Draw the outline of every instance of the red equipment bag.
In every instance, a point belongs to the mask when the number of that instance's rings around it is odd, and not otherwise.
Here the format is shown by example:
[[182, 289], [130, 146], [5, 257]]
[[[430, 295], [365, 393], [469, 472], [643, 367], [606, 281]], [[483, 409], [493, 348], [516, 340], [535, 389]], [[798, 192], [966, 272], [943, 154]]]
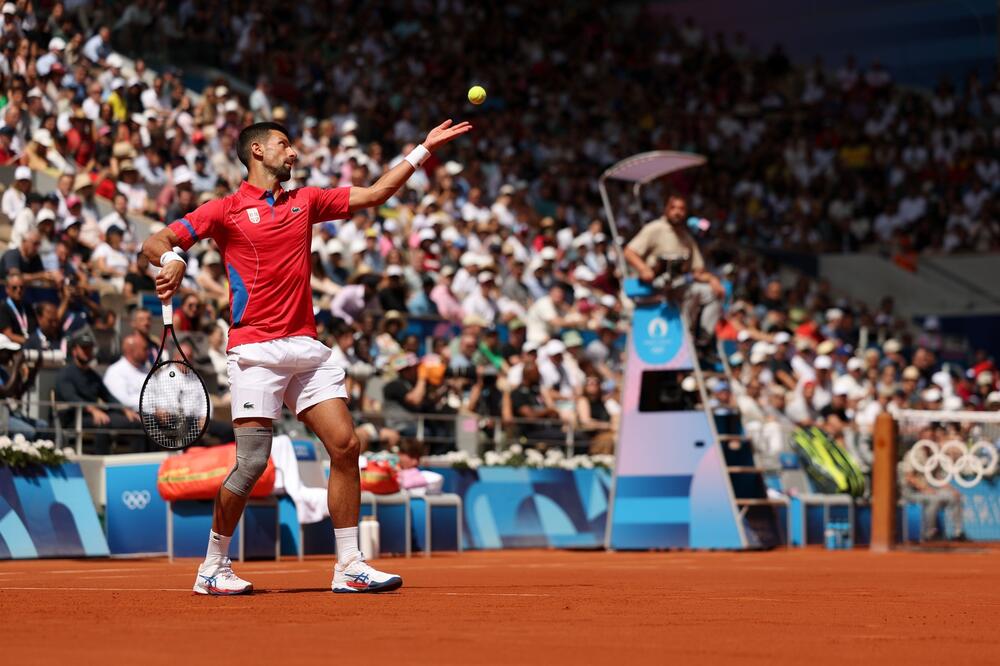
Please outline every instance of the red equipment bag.
[[368, 461], [367, 466], [361, 472], [361, 486], [362, 490], [381, 495], [400, 492], [400, 486], [396, 478], [395, 470], [389, 462], [384, 460]]
[[[236, 461], [236, 443], [226, 445], [211, 447], [198, 447], [190, 449], [179, 455], [168, 457], [159, 467], [157, 479], [157, 488], [162, 498], [167, 501], [190, 500], [213, 500]], [[257, 482], [251, 492], [251, 497], [266, 497], [272, 493], [275, 480], [275, 469], [273, 461], [269, 458], [265, 472]]]

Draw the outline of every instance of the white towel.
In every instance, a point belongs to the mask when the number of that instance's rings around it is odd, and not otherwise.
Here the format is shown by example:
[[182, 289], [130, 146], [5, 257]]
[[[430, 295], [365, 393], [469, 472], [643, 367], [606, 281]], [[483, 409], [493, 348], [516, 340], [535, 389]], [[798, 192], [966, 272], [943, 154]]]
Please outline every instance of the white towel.
[[308, 487], [302, 483], [299, 472], [298, 462], [291, 439], [283, 434], [273, 438], [271, 456], [277, 472], [274, 489], [275, 493], [284, 492], [295, 502], [298, 520], [302, 524], [309, 524], [319, 522], [329, 516], [326, 488]]

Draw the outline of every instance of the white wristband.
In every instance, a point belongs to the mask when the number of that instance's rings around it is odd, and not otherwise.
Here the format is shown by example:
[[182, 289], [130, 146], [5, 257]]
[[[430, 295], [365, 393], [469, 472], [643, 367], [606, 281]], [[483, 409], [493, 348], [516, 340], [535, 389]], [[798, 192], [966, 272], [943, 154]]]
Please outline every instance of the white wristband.
[[172, 250], [168, 250], [161, 255], [159, 261], [161, 267], [165, 267], [168, 262], [178, 261], [186, 265], [186, 263], [181, 256]]
[[407, 161], [414, 169], [418, 169], [426, 159], [430, 156], [430, 152], [422, 144], [418, 144], [403, 160]]

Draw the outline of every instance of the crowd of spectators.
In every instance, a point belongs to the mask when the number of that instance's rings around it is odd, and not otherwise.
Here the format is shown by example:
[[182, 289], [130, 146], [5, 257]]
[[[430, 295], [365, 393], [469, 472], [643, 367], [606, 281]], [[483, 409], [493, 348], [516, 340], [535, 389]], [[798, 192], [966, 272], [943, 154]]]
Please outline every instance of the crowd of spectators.
[[[496, 198], [503, 183], [521, 183], [538, 218], [548, 215], [579, 229], [598, 213], [593, 177], [616, 159], [654, 148], [689, 150], [707, 155], [710, 167], [693, 174], [689, 185], [694, 207], [727, 237], [765, 246], [831, 252], [878, 248], [912, 267], [914, 252], [966, 252], [1000, 248], [1000, 215], [996, 193], [1000, 183], [1000, 79], [943, 80], [930, 92], [895, 85], [891, 72], [877, 61], [793, 65], [779, 46], [759, 53], [743, 34], [709, 34], [690, 19], [677, 20], [640, 3], [577, 2], [570, 8], [507, 3], [415, 2], [389, 6], [316, 0], [297, 3], [294, 12], [276, 0], [220, 6], [204, 0], [188, 0], [148, 18], [142, 29], [199, 44], [196, 57], [258, 84], [248, 106], [259, 117], [280, 110], [303, 138], [303, 147], [334, 142], [303, 153], [303, 177], [317, 184], [350, 178], [355, 168], [342, 169], [335, 153], [358, 151], [358, 169], [383, 160], [380, 151], [415, 140], [437, 118], [474, 112], [461, 97], [471, 83], [483, 83], [490, 96], [477, 115], [477, 140], [457, 149], [455, 158], [476, 181], [486, 202]], [[412, 181], [411, 188], [423, 191], [424, 181]], [[326, 20], [333, 6], [338, 20]]]
[[[367, 185], [404, 156], [427, 128], [445, 116], [475, 116], [473, 137], [433, 156], [383, 208], [316, 226], [312, 246], [312, 287], [320, 335], [347, 367], [355, 408], [373, 414], [359, 431], [368, 446], [414, 435], [413, 413], [475, 415], [483, 437], [519, 419], [545, 419], [512, 426], [515, 438], [563, 442], [570, 425], [580, 446], [607, 447], [617, 426], [626, 307], [619, 298], [621, 256], [601, 215], [594, 177], [616, 159], [654, 147], [700, 151], [711, 165], [671, 182], [701, 219], [698, 241], [727, 305], [715, 335], [739, 350], [727, 355], [735, 376], [714, 388], [718, 403], [741, 408], [746, 422], [846, 423], [864, 427], [874, 412], [893, 402], [931, 408], [997, 408], [997, 376], [987, 358], [965, 367], [938, 363], [932, 327], [916, 338], [885, 302], [877, 311], [831, 294], [827, 284], [803, 278], [791, 285], [775, 265], [733, 247], [765, 246], [811, 251], [878, 247], [894, 253], [1000, 249], [997, 208], [1000, 87], [970, 79], [959, 93], [944, 84], [930, 95], [898, 88], [880, 65], [794, 68], [779, 49], [758, 56], [740, 36], [707, 35], [697, 27], [595, 2], [527, 18], [528, 7], [421, 3], [395, 8], [353, 5], [326, 28], [326, 3], [230, 3], [86, 3], [70, 13], [58, 2], [47, 15], [23, 0], [0, 6], [0, 162], [17, 167], [0, 206], [10, 225], [10, 246], [0, 263], [9, 298], [0, 312], [1, 345], [63, 351], [80, 372], [95, 359], [116, 369], [107, 380], [58, 397], [123, 404], [156, 347], [151, 316], [139, 297], [153, 288], [152, 269], [137, 251], [145, 217], [160, 225], [236, 188], [244, 174], [233, 149], [240, 127], [264, 118], [289, 126], [299, 158], [287, 187]], [[228, 276], [218, 249], [206, 241], [192, 249], [174, 324], [202, 364], [218, 410], [226, 407], [225, 348], [228, 325]], [[248, 96], [222, 78], [193, 93], [172, 65], [153, 72], [141, 57], [127, 61], [114, 47], [140, 55], [170, 47], [171, 62], [185, 61], [176, 44], [197, 45], [197, 58], [257, 84]], [[621, 204], [617, 230], [626, 238], [662, 211], [663, 198], [649, 198], [639, 207]], [[57, 302], [29, 307], [18, 289], [25, 281], [50, 288]], [[448, 446], [456, 436], [450, 421], [426, 422], [424, 437]], [[478, 110], [458, 102], [474, 76], [491, 94]], [[37, 171], [57, 179], [52, 193], [32, 189]], [[95, 407], [89, 419], [100, 426], [108, 411]], [[132, 423], [128, 407], [111, 410]]]
[[[992, 360], [979, 353], [970, 363], [941, 361], [947, 350], [937, 317], [927, 317], [918, 331], [898, 329], [891, 299], [885, 299], [876, 313], [830, 296], [823, 282], [801, 281], [789, 288], [777, 280], [758, 273], [757, 288], [745, 289], [745, 275], [736, 281], [736, 297], [718, 331], [725, 347], [732, 352], [728, 359], [734, 381], [709, 381], [716, 410], [739, 412], [744, 429], [758, 442], [759, 452], [774, 459], [788, 448], [788, 433], [796, 428], [816, 426], [844, 444], [847, 433], [870, 441], [878, 414], [906, 409], [945, 411], [1000, 411], [1000, 377]], [[871, 460], [866, 452], [857, 454], [862, 465]]]

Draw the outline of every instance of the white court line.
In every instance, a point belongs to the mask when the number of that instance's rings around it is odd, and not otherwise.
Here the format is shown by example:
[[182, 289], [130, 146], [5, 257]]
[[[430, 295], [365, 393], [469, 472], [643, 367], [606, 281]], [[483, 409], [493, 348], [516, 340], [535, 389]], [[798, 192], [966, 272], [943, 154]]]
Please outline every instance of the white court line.
[[129, 567], [125, 568], [99, 568], [79, 569], [46, 571], [38, 572], [30, 572], [33, 573], [68, 574], [79, 574], [119, 572], [136, 572], [136, 567]]
[[95, 587], [9, 587], [5, 586], [0, 588], [0, 592], [5, 591], [87, 591], [110, 592], [134, 592], [138, 591], [147, 592], [188, 592], [194, 594], [190, 588], [117, 588]]
[[[85, 591], [108, 592], [181, 592], [194, 593], [188, 588], [120, 588], [86, 587], [5, 587], [0, 587], [0, 592], [5, 591]], [[448, 596], [503, 597], [549, 597], [554, 596], [549, 594], [521, 593], [458, 592], [429, 592], [433, 594]]]

